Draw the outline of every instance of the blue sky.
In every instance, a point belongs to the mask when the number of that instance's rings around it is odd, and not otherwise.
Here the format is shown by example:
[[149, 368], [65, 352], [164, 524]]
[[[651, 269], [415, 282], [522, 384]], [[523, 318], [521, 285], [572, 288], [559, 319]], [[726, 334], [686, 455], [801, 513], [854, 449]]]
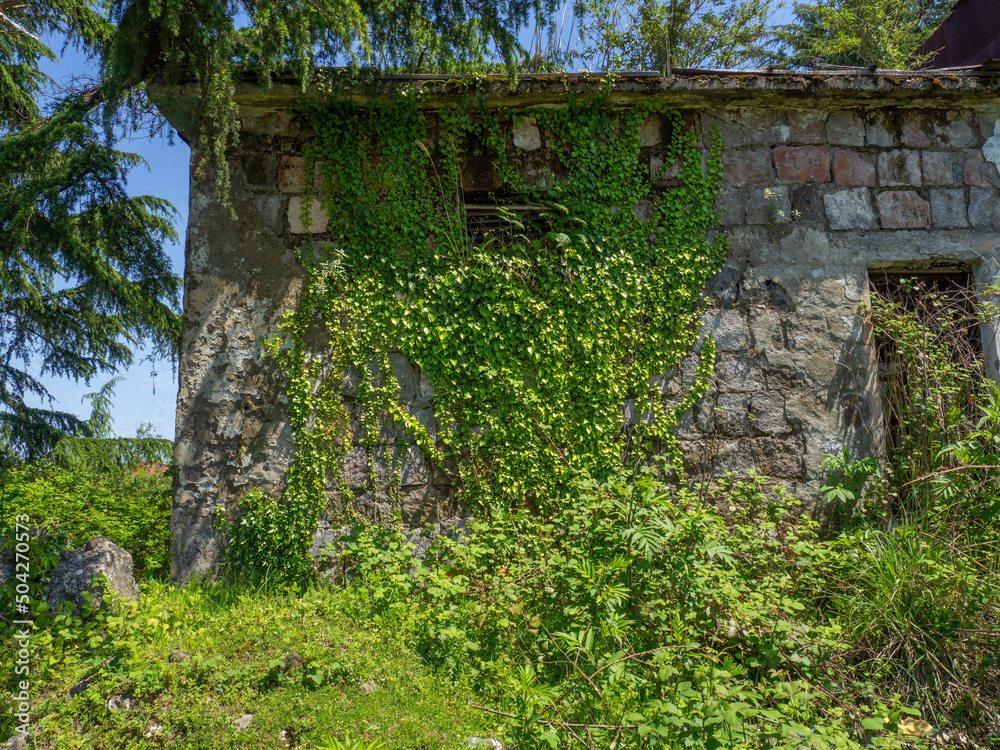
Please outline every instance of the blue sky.
[[[184, 264], [183, 239], [187, 223], [189, 188], [188, 184], [190, 149], [177, 137], [171, 146], [165, 137], [150, 139], [140, 134], [135, 139], [122, 141], [118, 146], [122, 150], [139, 154], [148, 162], [149, 168], [138, 167], [129, 174], [127, 188], [131, 195], [153, 195], [169, 200], [178, 211], [174, 221], [180, 240], [167, 248], [175, 275], [182, 276]], [[122, 436], [134, 436], [142, 423], [151, 423], [155, 433], [173, 440], [177, 381], [175, 369], [170, 361], [145, 362], [135, 365], [121, 375], [122, 380], [116, 386], [113, 412], [115, 432]], [[83, 395], [97, 391], [112, 375], [100, 375], [88, 384], [60, 378], [46, 378], [45, 382], [55, 400], [53, 408], [88, 416], [91, 408], [83, 400]], [[57, 81], [82, 74], [88, 67], [87, 59], [72, 49], [67, 49], [58, 62], [45, 62], [42, 67], [47, 74]], [[51, 41], [50, 48], [59, 53], [61, 42]]]

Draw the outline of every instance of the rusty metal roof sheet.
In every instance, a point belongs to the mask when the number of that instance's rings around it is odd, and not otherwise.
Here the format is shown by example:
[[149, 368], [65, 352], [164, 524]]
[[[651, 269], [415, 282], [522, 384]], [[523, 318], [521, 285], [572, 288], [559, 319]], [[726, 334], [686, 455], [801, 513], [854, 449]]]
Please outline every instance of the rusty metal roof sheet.
[[936, 53], [923, 67], [937, 69], [980, 65], [988, 61], [1000, 59], [1000, 0], [958, 0], [954, 6], [951, 13], [939, 27], [924, 43], [917, 53], [922, 55]]

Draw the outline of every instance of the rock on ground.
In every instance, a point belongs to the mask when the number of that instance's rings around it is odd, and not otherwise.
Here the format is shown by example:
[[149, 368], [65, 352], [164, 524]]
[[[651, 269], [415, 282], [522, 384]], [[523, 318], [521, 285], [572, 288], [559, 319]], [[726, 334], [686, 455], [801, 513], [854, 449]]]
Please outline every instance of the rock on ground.
[[[53, 572], [45, 589], [47, 602], [53, 610], [57, 610], [60, 602], [69, 602], [74, 608], [82, 608], [84, 601], [82, 594], [88, 591], [93, 593], [95, 603], [99, 603], [105, 593], [111, 593], [133, 601], [139, 599], [139, 592], [134, 577], [133, 559], [130, 553], [104, 537], [96, 537], [85, 544], [81, 549], [63, 553], [59, 564]], [[103, 575], [107, 582], [107, 592], [99, 580], [94, 579]]]

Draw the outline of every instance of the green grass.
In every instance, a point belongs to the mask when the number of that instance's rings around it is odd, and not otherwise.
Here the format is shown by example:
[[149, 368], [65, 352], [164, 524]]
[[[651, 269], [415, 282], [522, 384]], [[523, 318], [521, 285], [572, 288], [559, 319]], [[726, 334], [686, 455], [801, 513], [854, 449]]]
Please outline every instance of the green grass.
[[[47, 638], [36, 639], [35, 707], [39, 718], [34, 727], [34, 747], [56, 750], [118, 748], [314, 748], [326, 734], [340, 740], [380, 741], [385, 748], [462, 748], [469, 736], [495, 736], [489, 716], [470, 708], [471, 694], [434, 676], [407, 648], [394, 628], [353, 621], [341, 612], [350, 607], [349, 592], [321, 589], [296, 594], [217, 587], [177, 589], [147, 581], [139, 606], [109, 617], [102, 627], [73, 639]], [[69, 689], [80, 679], [96, 673], [94, 684], [77, 697], [68, 698]], [[302, 656], [302, 665], [282, 673], [282, 658], [293, 651]], [[108, 700], [117, 694], [129, 697], [130, 709], [108, 710]], [[233, 725], [246, 712], [254, 715], [249, 727], [242, 731]], [[192, 655], [180, 663], [168, 659], [176, 648]], [[103, 633], [105, 640], [91, 649], [88, 638]]]

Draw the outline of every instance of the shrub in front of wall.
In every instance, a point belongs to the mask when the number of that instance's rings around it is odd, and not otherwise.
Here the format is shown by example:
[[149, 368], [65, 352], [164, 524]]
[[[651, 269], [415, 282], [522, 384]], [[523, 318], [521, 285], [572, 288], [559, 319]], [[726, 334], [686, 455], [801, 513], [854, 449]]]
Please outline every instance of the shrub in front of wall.
[[41, 530], [48, 538], [61, 539], [67, 548], [79, 547], [95, 536], [105, 536], [132, 554], [136, 576], [169, 570], [170, 528], [169, 524], [172, 499], [172, 473], [164, 465], [143, 465], [111, 471], [94, 472], [84, 465], [62, 466], [51, 463], [36, 463], [8, 470], [0, 476], [0, 521], [6, 535], [17, 515], [27, 515], [29, 526]]

